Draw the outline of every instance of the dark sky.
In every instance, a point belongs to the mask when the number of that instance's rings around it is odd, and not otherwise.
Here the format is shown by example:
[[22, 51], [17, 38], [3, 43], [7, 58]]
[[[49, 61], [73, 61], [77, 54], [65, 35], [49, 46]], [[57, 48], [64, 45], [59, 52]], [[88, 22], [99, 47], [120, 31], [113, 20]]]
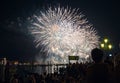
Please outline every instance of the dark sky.
[[37, 54], [38, 50], [36, 49], [32, 39], [29, 35], [28, 33], [26, 19], [27, 18], [33, 15], [37, 11], [43, 9], [41, 8], [48, 6], [46, 5], [56, 6], [59, 4], [66, 7], [67, 5], [71, 7], [72, 8], [79, 8], [80, 10], [94, 27], [98, 32], [98, 35], [100, 35], [102, 39], [105, 36], [109, 38], [111, 42], [114, 46], [114, 50], [117, 52], [119, 50], [118, 47], [120, 40], [119, 35], [120, 37], [120, 20], [119, 22], [120, 17], [119, 8], [119, 4], [117, 1], [113, 0], [1, 0], [0, 3], [0, 58], [5, 57], [6, 57], [12, 60], [16, 59], [23, 60], [33, 59], [36, 54]]

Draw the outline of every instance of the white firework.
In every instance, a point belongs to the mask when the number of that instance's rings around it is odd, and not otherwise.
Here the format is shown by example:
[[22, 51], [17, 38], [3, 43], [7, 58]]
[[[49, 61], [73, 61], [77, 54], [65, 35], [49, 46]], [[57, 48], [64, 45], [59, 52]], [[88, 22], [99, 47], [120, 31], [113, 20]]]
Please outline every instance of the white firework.
[[[43, 59], [46, 61], [50, 61], [54, 63], [63, 63], [68, 62], [68, 56], [70, 55], [75, 56], [79, 56], [79, 62], [82, 59], [86, 60], [90, 55], [91, 50], [94, 48], [98, 47], [99, 43], [99, 36], [98, 36], [96, 31], [92, 26], [92, 25], [88, 23], [88, 22], [81, 13], [78, 13], [78, 9], [64, 8], [59, 7], [57, 8], [51, 8], [51, 7], [47, 9], [49, 10], [43, 11], [45, 12], [41, 11], [39, 15], [35, 15], [34, 17], [36, 21], [33, 21], [33, 25], [31, 28], [31, 32], [32, 34], [35, 38], [36, 45], [37, 49], [39, 46], [41, 50], [41, 52], [46, 52], [46, 55], [40, 55], [43, 56], [47, 56]], [[42, 60], [42, 58], [39, 59]]]

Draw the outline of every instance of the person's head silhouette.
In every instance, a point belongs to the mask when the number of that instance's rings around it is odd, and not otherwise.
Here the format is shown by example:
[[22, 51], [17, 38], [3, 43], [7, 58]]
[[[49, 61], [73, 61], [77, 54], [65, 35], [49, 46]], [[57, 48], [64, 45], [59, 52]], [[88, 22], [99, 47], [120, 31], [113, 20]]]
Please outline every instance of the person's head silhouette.
[[102, 62], [104, 54], [104, 53], [101, 49], [97, 48], [95, 48], [91, 51], [91, 55], [94, 62], [97, 63]]

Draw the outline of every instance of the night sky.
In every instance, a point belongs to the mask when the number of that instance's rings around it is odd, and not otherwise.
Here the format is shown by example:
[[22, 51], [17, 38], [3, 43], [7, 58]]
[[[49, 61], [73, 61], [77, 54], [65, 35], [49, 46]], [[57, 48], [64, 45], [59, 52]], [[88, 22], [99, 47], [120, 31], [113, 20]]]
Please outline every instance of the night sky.
[[93, 27], [97, 30], [99, 36], [101, 36], [101, 39], [105, 37], [107, 37], [111, 40], [110, 41], [114, 46], [114, 52], [120, 51], [119, 50], [119, 45], [118, 47], [120, 40], [120, 23], [119, 18], [120, 20], [119, 6], [118, 2], [117, 2], [114, 0], [1, 0], [0, 3], [0, 58], [6, 57], [11, 60], [32, 60], [39, 51], [40, 50], [36, 49], [34, 44], [33, 43], [33, 39], [28, 32], [28, 28], [27, 30], [28, 25], [26, 19], [30, 17], [38, 11], [42, 10], [41, 9], [50, 5], [52, 6], [56, 6], [59, 4], [62, 6], [66, 7], [67, 5], [72, 8], [79, 8], [80, 10], [85, 16], [92, 25], [93, 23]]

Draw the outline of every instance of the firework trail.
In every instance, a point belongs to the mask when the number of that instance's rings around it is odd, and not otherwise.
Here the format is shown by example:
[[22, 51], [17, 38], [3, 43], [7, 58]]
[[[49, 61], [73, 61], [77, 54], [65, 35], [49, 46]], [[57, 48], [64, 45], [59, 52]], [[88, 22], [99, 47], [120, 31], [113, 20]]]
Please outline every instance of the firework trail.
[[[45, 12], [41, 11], [39, 15], [34, 15], [35, 22], [34, 20], [30, 29], [31, 32], [35, 39], [36, 47], [41, 49], [40, 52], [44, 52], [47, 54], [45, 55], [40, 55], [42, 56], [38, 59], [42, 61], [43, 59], [46, 61], [50, 61], [53, 63], [64, 63], [68, 62], [68, 56], [70, 55], [75, 56], [79, 56], [80, 58], [79, 62], [82, 59], [87, 60], [87, 59], [90, 55], [91, 50], [96, 47], [98, 47], [99, 41], [99, 36], [98, 36], [96, 31], [92, 26], [92, 25], [88, 23], [87, 19], [86, 19], [83, 17], [85, 16], [80, 13], [77, 12], [80, 10], [76, 9], [71, 10], [73, 9], [67, 7], [67, 8], [60, 7], [56, 8], [51, 8], [51, 7], [47, 9], [49, 10], [43, 11]], [[43, 57], [45, 58], [42, 58]]]

